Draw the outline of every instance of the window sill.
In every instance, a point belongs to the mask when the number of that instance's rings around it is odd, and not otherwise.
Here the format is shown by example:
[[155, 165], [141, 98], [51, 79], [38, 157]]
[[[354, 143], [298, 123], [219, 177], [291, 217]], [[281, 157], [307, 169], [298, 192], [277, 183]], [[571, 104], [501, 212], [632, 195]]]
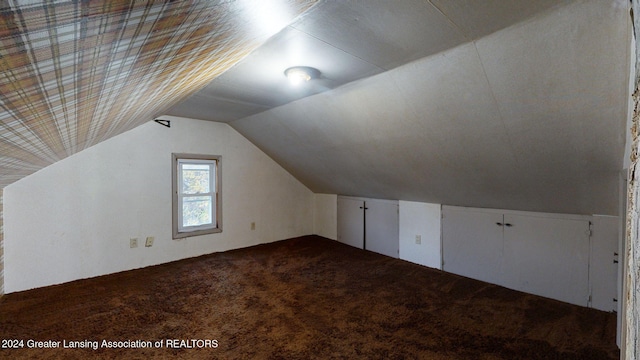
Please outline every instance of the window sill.
[[173, 235], [173, 239], [182, 239], [184, 238], [198, 236], [210, 234], [221, 233], [222, 229], [218, 227], [218, 228], [207, 229], [201, 230], [190, 231], [174, 233]]

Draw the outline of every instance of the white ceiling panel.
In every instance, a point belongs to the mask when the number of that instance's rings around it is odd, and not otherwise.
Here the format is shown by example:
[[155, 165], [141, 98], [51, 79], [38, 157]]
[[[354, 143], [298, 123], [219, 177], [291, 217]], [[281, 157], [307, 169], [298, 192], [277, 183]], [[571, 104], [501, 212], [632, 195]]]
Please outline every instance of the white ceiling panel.
[[[423, 158], [433, 157], [439, 161], [439, 168], [422, 166], [423, 173], [434, 172], [436, 178], [448, 170], [462, 177], [473, 179], [475, 186], [466, 185], [467, 189], [450, 187], [446, 180], [440, 181], [443, 185], [441, 191], [452, 193], [464, 191], [483, 184], [487, 178], [492, 180], [497, 185], [503, 182], [508, 184], [511, 177], [511, 171], [516, 165], [515, 158], [497, 106], [494, 100], [473, 44], [468, 44], [424, 60], [412, 63], [390, 72], [399, 90], [399, 96], [409, 100], [409, 106], [416, 113], [420, 126], [419, 133], [434, 145], [434, 151], [423, 153]], [[484, 151], [468, 151], [480, 148]]]
[[171, 108], [166, 114], [190, 118], [220, 122], [229, 122], [236, 119], [252, 115], [270, 109], [271, 106], [260, 105], [255, 103], [249, 103], [236, 100], [237, 99], [211, 96], [207, 96], [205, 92], [197, 93]]
[[493, 0], [427, 0], [441, 11], [468, 38], [473, 39], [477, 39], [530, 18], [535, 15], [556, 9], [561, 6], [570, 4], [572, 0]]
[[629, 46], [627, 14], [609, 2], [589, 1], [561, 8], [550, 15], [492, 35], [478, 41], [477, 46], [502, 114], [520, 160], [552, 174], [563, 169], [590, 171], [594, 169], [599, 171], [620, 169], [624, 142], [627, 93]]
[[[178, 104], [167, 113], [174, 115], [187, 116], [185, 111], [191, 111], [191, 117], [221, 121], [234, 120], [252, 114], [247, 112], [259, 110], [265, 107], [271, 108], [304, 97], [332, 89], [346, 83], [382, 72], [382, 69], [292, 27], [288, 27], [267, 41], [267, 45], [258, 49], [183, 103]], [[291, 86], [284, 74], [285, 69], [294, 66], [309, 66], [320, 70], [320, 78], [299, 86]], [[238, 105], [236, 115], [231, 111], [221, 120], [210, 118], [216, 110], [212, 104], [209, 108], [195, 105], [203, 100], [213, 100], [214, 105], [231, 102], [248, 105], [247, 110]]]
[[385, 69], [390, 69], [403, 64], [450, 48], [469, 40], [436, 8], [426, 0], [404, 0], [400, 2], [393, 2], [385, 0], [369, 0], [367, 1], [326, 1], [319, 4], [293, 25], [296, 28], [376, 65]]
[[[404, 0], [400, 2], [381, 0], [355, 1], [321, 1], [231, 69], [215, 79], [198, 93], [171, 108], [167, 114], [227, 122], [257, 113], [265, 107], [270, 108], [343, 85], [449, 49], [487, 34], [567, 3], [572, 0], [549, 0], [500, 2], [496, 0], [475, 1], [465, 0], [442, 0], [434, 2], [422, 0]], [[303, 87], [293, 88], [288, 85], [282, 72], [290, 66], [310, 66], [318, 69], [323, 76]]]

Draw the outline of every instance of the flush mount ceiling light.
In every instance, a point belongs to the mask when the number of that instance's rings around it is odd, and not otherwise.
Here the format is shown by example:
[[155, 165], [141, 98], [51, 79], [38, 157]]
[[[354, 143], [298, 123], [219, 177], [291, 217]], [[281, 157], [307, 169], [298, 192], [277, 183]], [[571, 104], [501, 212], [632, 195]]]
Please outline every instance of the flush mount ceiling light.
[[306, 82], [312, 79], [318, 78], [320, 74], [319, 70], [311, 67], [301, 66], [294, 66], [296, 67], [291, 67], [285, 70], [284, 74], [286, 75], [292, 85], [298, 85]]

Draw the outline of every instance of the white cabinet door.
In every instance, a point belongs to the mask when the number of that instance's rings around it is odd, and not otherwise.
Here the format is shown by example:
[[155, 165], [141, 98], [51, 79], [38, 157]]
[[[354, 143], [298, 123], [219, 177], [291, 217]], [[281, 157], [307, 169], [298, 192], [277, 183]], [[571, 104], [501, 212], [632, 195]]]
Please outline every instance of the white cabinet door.
[[462, 208], [442, 206], [442, 232], [443, 270], [452, 273], [496, 284], [502, 284], [503, 233], [503, 216], [502, 212], [480, 209]]
[[350, 198], [341, 197], [339, 196], [337, 200], [337, 223], [338, 241], [362, 249], [364, 248], [364, 201]]
[[578, 217], [557, 217], [551, 214], [519, 213], [500, 210], [465, 208], [443, 206], [442, 232], [443, 270], [517, 290], [588, 307], [589, 291], [589, 276], [590, 248], [589, 221]]
[[578, 305], [587, 306], [589, 294], [589, 256], [590, 250], [589, 220], [574, 220], [511, 214], [506, 213], [504, 217], [504, 252], [503, 256], [504, 274], [504, 286], [514, 289]]
[[378, 200], [373, 200], [367, 199], [365, 202], [366, 209], [365, 242], [365, 249], [395, 258], [399, 257], [399, 222], [398, 201]]

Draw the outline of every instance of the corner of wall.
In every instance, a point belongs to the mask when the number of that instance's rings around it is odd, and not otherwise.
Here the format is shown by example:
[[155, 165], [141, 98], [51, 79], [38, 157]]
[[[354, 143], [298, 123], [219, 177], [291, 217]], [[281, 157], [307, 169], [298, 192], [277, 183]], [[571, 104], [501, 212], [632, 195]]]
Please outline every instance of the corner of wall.
[[337, 240], [337, 195], [333, 194], [322, 194], [314, 193], [313, 222], [313, 234], [321, 236], [334, 240]]

